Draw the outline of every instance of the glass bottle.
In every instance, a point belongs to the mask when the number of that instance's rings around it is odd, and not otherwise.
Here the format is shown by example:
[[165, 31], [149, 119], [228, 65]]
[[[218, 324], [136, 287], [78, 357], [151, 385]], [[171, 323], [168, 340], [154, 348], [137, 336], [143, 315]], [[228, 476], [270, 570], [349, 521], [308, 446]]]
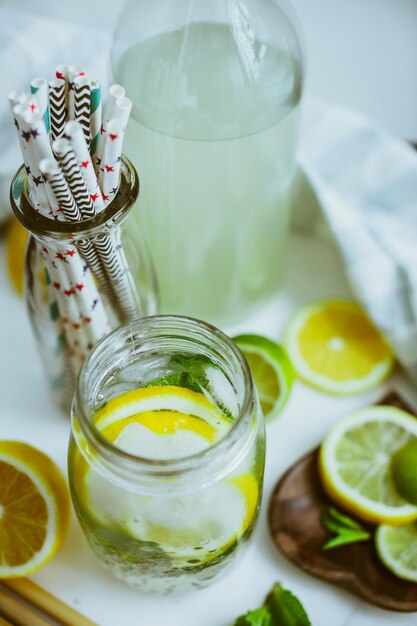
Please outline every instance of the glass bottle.
[[137, 320], [118, 329], [95, 347], [81, 369], [72, 412], [72, 435], [69, 447], [69, 480], [74, 507], [90, 546], [102, 564], [119, 578], [143, 590], [161, 593], [177, 592], [206, 586], [233, 562], [251, 535], [260, 506], [265, 456], [265, 428], [257, 396], [247, 364], [235, 344], [217, 329], [197, 320], [173, 316], [156, 316]]
[[113, 46], [112, 60], [114, 80], [124, 85], [134, 105], [127, 133], [126, 152], [141, 169], [143, 211], [139, 217], [152, 250], [160, 288], [162, 312], [192, 315], [219, 325], [233, 323], [256, 309], [278, 289], [283, 271], [299, 124], [299, 106], [303, 81], [303, 55], [296, 18], [287, 0], [162, 0], [152, 3], [142, 0], [131, 0], [124, 8]]
[[56, 404], [68, 413], [75, 388], [76, 377], [83, 361], [95, 343], [121, 324], [138, 317], [155, 313], [157, 308], [157, 289], [152, 264], [137, 221], [131, 219], [131, 210], [135, 206], [139, 193], [139, 180], [135, 169], [127, 158], [122, 157], [120, 187], [115, 199], [102, 211], [93, 218], [75, 223], [50, 219], [35, 211], [29, 199], [25, 166], [20, 167], [12, 182], [10, 198], [12, 208], [16, 216], [29, 233], [25, 262], [25, 295], [31, 324], [35, 335], [46, 376]]

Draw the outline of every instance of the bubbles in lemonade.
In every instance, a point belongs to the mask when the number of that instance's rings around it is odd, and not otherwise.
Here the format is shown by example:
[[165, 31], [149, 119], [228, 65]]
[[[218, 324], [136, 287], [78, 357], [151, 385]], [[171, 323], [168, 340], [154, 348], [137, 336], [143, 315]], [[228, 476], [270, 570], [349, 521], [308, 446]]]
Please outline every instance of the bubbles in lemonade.
[[[110, 479], [93, 461], [86, 464], [82, 454], [85, 445], [81, 432], [75, 428], [78, 433], [70, 447], [70, 472], [73, 500], [89, 541], [104, 563], [119, 577], [142, 588], [162, 592], [204, 585], [231, 559], [250, 533], [259, 507], [264, 457], [263, 444], [245, 452], [232, 469], [219, 479], [209, 479], [197, 487], [176, 488], [175, 477], [162, 478], [164, 488], [151, 495], [139, 485], [128, 487]], [[236, 391], [223, 371], [203, 355], [187, 355], [178, 353], [170, 355], [152, 354], [113, 372], [102, 389], [92, 421], [94, 426], [105, 439], [129, 454], [152, 461], [167, 461], [191, 457], [217, 444], [232, 428], [240, 410], [236, 398]]]
[[140, 219], [156, 266], [163, 310], [193, 315], [219, 324], [244, 316], [264, 298], [274, 292], [281, 278], [287, 230], [291, 187], [295, 169], [295, 153], [299, 119], [299, 103], [302, 79], [300, 65], [285, 50], [274, 47], [274, 42], [257, 40], [248, 32], [245, 40], [235, 39], [227, 26], [213, 23], [193, 23], [186, 28], [158, 34], [127, 49], [115, 69], [115, 79], [124, 85], [134, 104], [125, 143], [126, 153], [138, 170], [141, 182]]

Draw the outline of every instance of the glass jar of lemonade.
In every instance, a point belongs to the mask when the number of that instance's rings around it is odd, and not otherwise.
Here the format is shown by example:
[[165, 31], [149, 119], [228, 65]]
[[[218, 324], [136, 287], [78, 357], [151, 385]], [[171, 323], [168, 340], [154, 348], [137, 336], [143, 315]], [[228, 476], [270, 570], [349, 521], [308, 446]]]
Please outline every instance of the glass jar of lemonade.
[[132, 0], [124, 9], [113, 47], [113, 78], [125, 86], [127, 94], [134, 102], [126, 137], [126, 152], [141, 172], [142, 190], [140, 219], [154, 258], [161, 294], [162, 312], [190, 314], [218, 324], [231, 323], [248, 314], [275, 292], [281, 280], [286, 244], [299, 122], [299, 108], [303, 79], [303, 56], [294, 15], [286, 0], [162, 0], [152, 3], [142, 0]]
[[235, 344], [217, 329], [199, 321], [184, 317], [158, 316], [138, 320], [120, 328], [97, 345], [83, 366], [73, 406], [72, 433], [69, 450], [69, 480], [75, 509], [89, 543], [99, 560], [118, 577], [142, 590], [165, 593], [203, 587], [232, 563], [251, 535], [260, 505], [265, 457], [264, 421], [248, 366]]

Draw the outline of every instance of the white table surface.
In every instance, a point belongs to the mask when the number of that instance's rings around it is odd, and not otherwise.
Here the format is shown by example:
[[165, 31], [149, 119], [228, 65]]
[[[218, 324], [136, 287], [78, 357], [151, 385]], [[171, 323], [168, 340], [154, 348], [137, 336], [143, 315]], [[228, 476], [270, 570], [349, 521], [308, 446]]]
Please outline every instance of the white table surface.
[[[319, 443], [329, 426], [341, 415], [376, 399], [382, 394], [382, 388], [362, 396], [342, 399], [324, 395], [297, 382], [283, 415], [267, 427], [268, 447], [262, 513], [249, 549], [235, 570], [210, 588], [179, 597], [159, 597], [143, 595], [114, 579], [95, 562], [74, 516], [67, 539], [55, 558], [34, 576], [34, 580], [103, 626], [160, 626], [165, 623], [174, 626], [231, 626], [235, 617], [248, 609], [257, 607], [274, 581], [279, 580], [301, 598], [315, 626], [411, 626], [417, 619], [415, 614], [403, 615], [377, 610], [347, 593], [304, 574], [284, 558], [275, 548], [268, 534], [265, 513], [272, 488], [285, 469], [307, 451]], [[66, 452], [70, 421], [51, 406], [23, 302], [13, 292], [4, 273], [4, 244], [0, 244], [0, 285], [1, 322], [0, 327], [0, 426], [1, 438], [12, 438], [26, 441], [45, 451], [66, 471]], [[278, 339], [291, 313], [312, 299], [334, 295], [349, 295], [349, 291], [339, 259], [331, 244], [324, 241], [293, 235], [291, 242], [287, 276], [280, 295], [260, 314], [234, 330], [257, 331]], [[417, 405], [417, 398], [401, 374], [397, 373], [387, 385], [394, 386]]]
[[[284, 414], [268, 427], [268, 445], [264, 497], [261, 516], [249, 549], [237, 568], [210, 588], [186, 596], [157, 598], [140, 594], [115, 580], [96, 563], [73, 516], [68, 537], [53, 561], [33, 576], [34, 580], [103, 626], [230, 626], [238, 615], [259, 605], [274, 581], [278, 580], [297, 594], [305, 605], [314, 626], [410, 626], [417, 623], [416, 614], [397, 614], [379, 610], [334, 587], [306, 575], [288, 562], [273, 546], [266, 527], [265, 512], [271, 491], [277, 479], [290, 464], [318, 443], [334, 420], [352, 409], [375, 400], [384, 392], [382, 388], [360, 397], [339, 399], [323, 395], [297, 382]], [[311, 94], [329, 99], [377, 118], [398, 134], [409, 139], [417, 139], [417, 75], [414, 70], [417, 53], [417, 3], [412, 0], [294, 0], [304, 28], [309, 56], [306, 90]], [[0, 437], [27, 441], [47, 452], [65, 471], [69, 421], [51, 406], [23, 303], [13, 292], [4, 273], [4, 243], [0, 243]], [[340, 261], [330, 243], [293, 235], [286, 279], [281, 294], [260, 314], [235, 330], [258, 331], [278, 339], [291, 313], [310, 300], [328, 295], [350, 294]], [[117, 3], [73, 0], [70, 13], [64, 4], [38, 0], [36, 11], [62, 16], [76, 22], [91, 13], [97, 26], [108, 24]], [[400, 374], [396, 373], [388, 384], [397, 388], [417, 406], [417, 396]], [[21, 0], [18, 9], [33, 10], [33, 3]]]

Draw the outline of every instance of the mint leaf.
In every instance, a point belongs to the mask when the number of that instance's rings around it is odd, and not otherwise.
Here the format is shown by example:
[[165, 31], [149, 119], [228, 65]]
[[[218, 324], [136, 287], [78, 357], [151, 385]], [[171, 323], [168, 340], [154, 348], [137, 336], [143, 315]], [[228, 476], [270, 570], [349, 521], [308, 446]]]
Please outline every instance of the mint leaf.
[[240, 617], [235, 622], [234, 626], [273, 626], [271, 622], [271, 616], [267, 607], [262, 607], [262, 608], [251, 611]]
[[369, 540], [371, 535], [360, 523], [344, 514], [341, 513], [331, 506], [323, 511], [322, 520], [322, 524], [327, 530], [336, 535], [323, 544], [322, 549], [326, 550], [358, 542]]
[[270, 613], [272, 619], [271, 626], [311, 626], [311, 623], [304, 608], [296, 596], [289, 591], [283, 588], [280, 584], [276, 584], [272, 591], [268, 596], [266, 605]]

